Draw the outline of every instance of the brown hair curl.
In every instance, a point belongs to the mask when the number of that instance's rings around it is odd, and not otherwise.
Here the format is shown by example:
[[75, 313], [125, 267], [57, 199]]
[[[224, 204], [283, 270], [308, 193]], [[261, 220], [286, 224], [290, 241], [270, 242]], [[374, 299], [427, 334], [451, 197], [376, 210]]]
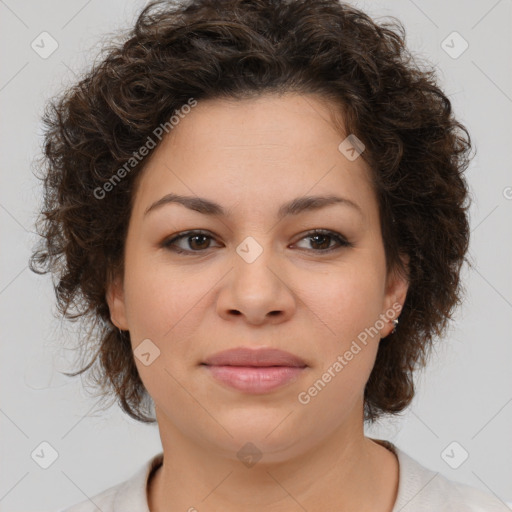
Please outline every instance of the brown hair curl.
[[365, 420], [373, 421], [383, 413], [398, 413], [414, 398], [413, 370], [424, 365], [435, 336], [441, 336], [462, 293], [459, 273], [469, 244], [468, 187], [462, 175], [468, 165], [471, 142], [466, 128], [453, 118], [450, 101], [437, 85], [434, 69], [421, 69], [405, 46], [405, 30], [399, 21], [378, 24], [358, 9], [334, 0], [194, 0], [181, 3], [154, 1], [144, 8], [124, 43], [108, 45], [105, 58], [61, 96], [49, 102], [43, 118], [45, 129], [43, 164], [44, 202], [38, 229], [43, 239], [31, 258], [31, 270], [40, 273], [53, 272], [59, 310], [67, 319], [80, 319], [90, 326], [81, 352], [90, 356], [89, 342], [96, 348], [93, 358], [74, 376], [90, 369], [103, 398], [115, 396], [124, 411], [139, 421], [155, 421], [151, 414], [152, 402], [136, 370], [128, 333], [121, 333], [112, 325], [105, 295], [107, 284], [123, 266], [123, 249], [137, 176], [143, 167], [142, 161], [101, 200], [94, 194], [134, 155], [155, 129], [191, 98], [200, 99], [228, 98], [241, 99], [269, 92], [315, 93], [339, 106], [346, 134], [354, 134], [367, 146], [362, 156], [371, 167], [378, 200], [388, 270], [407, 272], [398, 256], [402, 253], [409, 257], [409, 288], [397, 331], [380, 342], [376, 362], [365, 390]]

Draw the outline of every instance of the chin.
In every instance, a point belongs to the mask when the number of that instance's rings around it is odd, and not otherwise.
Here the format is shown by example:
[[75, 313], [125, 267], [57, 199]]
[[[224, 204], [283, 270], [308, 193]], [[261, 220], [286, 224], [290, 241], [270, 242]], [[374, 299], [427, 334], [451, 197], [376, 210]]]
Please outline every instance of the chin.
[[[219, 426], [217, 432], [221, 431], [212, 441], [231, 451], [237, 451], [248, 443], [252, 443], [256, 448], [268, 455], [273, 453], [277, 460], [285, 460], [284, 454], [293, 446], [298, 444], [304, 435], [302, 431], [304, 423], [300, 421], [299, 417], [292, 407], [287, 408], [281, 407], [271, 408], [267, 405], [251, 406], [232, 409], [225, 414], [217, 414], [216, 419], [225, 429]], [[212, 431], [202, 434], [206, 437], [212, 434]], [[227, 431], [232, 436], [227, 435]]]

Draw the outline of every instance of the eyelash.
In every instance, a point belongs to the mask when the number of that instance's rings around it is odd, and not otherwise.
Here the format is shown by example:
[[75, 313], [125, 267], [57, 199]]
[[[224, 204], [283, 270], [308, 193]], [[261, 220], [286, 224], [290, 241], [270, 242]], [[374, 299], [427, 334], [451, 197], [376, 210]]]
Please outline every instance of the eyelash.
[[[332, 247], [328, 249], [319, 250], [311, 249], [301, 249], [303, 250], [323, 254], [330, 253], [336, 250], [347, 247], [353, 247], [352, 243], [347, 241], [343, 236], [333, 231], [320, 229], [315, 229], [306, 233], [299, 241], [304, 239], [313, 237], [319, 235], [326, 236], [335, 240], [339, 245], [336, 247]], [[185, 250], [172, 246], [175, 242], [184, 238], [196, 236], [204, 236], [213, 239], [211, 235], [206, 232], [199, 230], [191, 230], [183, 232], [172, 238], [162, 242], [161, 247], [170, 250], [175, 253], [189, 255], [198, 254], [207, 250]]]

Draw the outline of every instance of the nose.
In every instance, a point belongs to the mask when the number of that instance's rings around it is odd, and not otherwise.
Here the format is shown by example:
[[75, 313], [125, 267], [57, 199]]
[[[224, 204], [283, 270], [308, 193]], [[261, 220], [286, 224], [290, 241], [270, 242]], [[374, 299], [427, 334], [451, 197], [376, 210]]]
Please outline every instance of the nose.
[[267, 323], [281, 323], [292, 317], [296, 308], [296, 301], [293, 290], [293, 284], [287, 276], [283, 267], [284, 263], [271, 254], [271, 249], [266, 249], [253, 261], [246, 259], [238, 254], [234, 255], [233, 263], [235, 267], [227, 275], [217, 299], [217, 313], [225, 319], [232, 321], [239, 317], [239, 321], [248, 323], [252, 325], [261, 325]]

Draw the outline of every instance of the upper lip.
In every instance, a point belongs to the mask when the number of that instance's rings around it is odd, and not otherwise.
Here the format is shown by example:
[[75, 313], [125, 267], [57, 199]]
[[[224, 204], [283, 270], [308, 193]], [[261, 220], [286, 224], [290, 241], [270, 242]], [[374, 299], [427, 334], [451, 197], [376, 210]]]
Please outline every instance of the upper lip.
[[249, 366], [262, 367], [275, 366], [304, 367], [308, 365], [300, 358], [288, 352], [273, 348], [263, 348], [255, 349], [240, 347], [216, 353], [206, 359], [203, 364], [214, 366]]

